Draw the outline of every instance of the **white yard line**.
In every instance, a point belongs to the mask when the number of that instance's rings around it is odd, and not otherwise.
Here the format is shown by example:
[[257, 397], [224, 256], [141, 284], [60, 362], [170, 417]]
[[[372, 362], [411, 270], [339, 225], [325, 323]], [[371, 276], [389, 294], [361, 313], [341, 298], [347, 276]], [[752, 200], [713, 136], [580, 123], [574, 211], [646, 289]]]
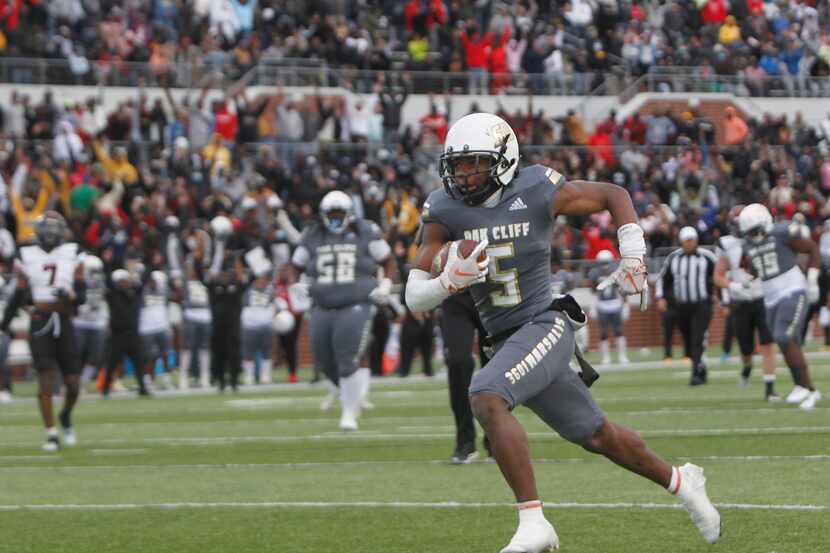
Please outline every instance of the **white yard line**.
[[[118, 470], [148, 470], [157, 471], [161, 469], [186, 470], [291, 469], [349, 467], [365, 467], [403, 465], [452, 465], [448, 459], [430, 459], [426, 460], [373, 460], [314, 462], [260, 463], [166, 464], [86, 465], [63, 465], [56, 467], [10, 466], [0, 466], [0, 472], [34, 472], [43, 470], [65, 472], [80, 472]], [[678, 460], [720, 462], [758, 462], [781, 461], [808, 461], [823, 462], [830, 461], [830, 455], [813, 455], [791, 456], [782, 455], [759, 456], [720, 456], [670, 457], [671, 460]], [[605, 462], [603, 458], [596, 456], [587, 458], [541, 458], [531, 460], [535, 464], [584, 464]], [[491, 464], [495, 461], [488, 459], [472, 461], [472, 465]], [[127, 451], [134, 452], [147, 450], [105, 450], [109, 451]]]
[[[363, 501], [361, 502], [202, 502], [156, 503], [88, 504], [36, 504], [0, 505], [0, 511], [107, 511], [156, 509], [161, 510], [226, 508], [233, 509], [310, 508], [417, 508], [446, 509], [515, 508], [515, 504], [500, 502], [387, 502]], [[551, 503], [546, 502], [544, 507], [551, 508], [574, 509], [683, 509], [682, 504], [654, 503], [579, 503], [573, 502]], [[723, 509], [753, 510], [820, 511], [830, 510], [830, 506], [806, 504], [764, 504], [723, 503], [715, 505]]]
[[[455, 437], [454, 433], [441, 432], [431, 433], [380, 433], [376, 430], [349, 432], [331, 432], [310, 435], [262, 436], [217, 436], [195, 437], [158, 437], [130, 439], [126, 438], [117, 438], [85, 441], [85, 445], [141, 444], [156, 444], [170, 446], [198, 446], [249, 443], [294, 443], [343, 440], [347, 441], [376, 440], [419, 440], [450, 439]], [[686, 436], [694, 437], [741, 435], [761, 435], [830, 433], [830, 426], [790, 426], [786, 427], [711, 428], [693, 429], [637, 430], [642, 437]], [[560, 436], [552, 432], [528, 432], [528, 437], [540, 439], [560, 439]], [[16, 442], [2, 445], [17, 447], [31, 447], [34, 442]]]

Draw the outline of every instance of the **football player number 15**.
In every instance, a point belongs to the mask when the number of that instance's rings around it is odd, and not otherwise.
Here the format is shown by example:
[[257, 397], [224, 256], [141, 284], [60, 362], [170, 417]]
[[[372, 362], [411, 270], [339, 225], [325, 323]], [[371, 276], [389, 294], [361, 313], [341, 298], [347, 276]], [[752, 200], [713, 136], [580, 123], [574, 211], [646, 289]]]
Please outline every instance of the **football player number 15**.
[[776, 276], [780, 271], [777, 254], [774, 250], [752, 258], [753, 265], [760, 278], [767, 279]]
[[356, 257], [354, 252], [329, 252], [319, 254], [317, 258], [317, 269], [318, 275], [317, 282], [320, 284], [342, 284], [354, 282], [355, 276]]
[[490, 296], [493, 305], [497, 307], [511, 307], [519, 304], [522, 300], [521, 292], [519, 286], [517, 269], [506, 269], [502, 268], [502, 261], [513, 258], [515, 255], [514, 243], [512, 242], [487, 247], [487, 252], [490, 258], [491, 262], [490, 270], [488, 276], [488, 280], [501, 286], [501, 289], [491, 292]]

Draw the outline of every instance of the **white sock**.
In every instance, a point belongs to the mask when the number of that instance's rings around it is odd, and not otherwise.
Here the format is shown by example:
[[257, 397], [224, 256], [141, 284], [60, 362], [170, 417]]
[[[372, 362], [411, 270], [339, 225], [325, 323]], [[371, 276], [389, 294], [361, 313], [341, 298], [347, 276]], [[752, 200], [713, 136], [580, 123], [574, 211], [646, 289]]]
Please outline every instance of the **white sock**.
[[179, 366], [180, 374], [185, 375], [189, 375], [192, 362], [192, 355], [189, 349], [186, 349], [181, 352], [181, 357], [179, 361]]
[[667, 489], [671, 494], [677, 494], [679, 490], [681, 483], [681, 478], [679, 470], [677, 467], [672, 467], [672, 473], [671, 480]]
[[341, 404], [343, 410], [352, 413], [356, 419], [360, 414], [361, 393], [362, 385], [360, 376], [356, 372], [347, 377], [341, 377], [339, 383]]
[[260, 383], [272, 383], [272, 361], [269, 357], [269, 359], [262, 359], [260, 366]]
[[208, 350], [203, 349], [199, 351], [199, 357], [200, 379], [202, 387], [208, 387], [210, 384], [211, 376], [210, 369], [210, 354]]
[[360, 382], [361, 386], [360, 395], [360, 399], [361, 401], [367, 397], [369, 392], [371, 380], [371, 372], [369, 368], [359, 368], [356, 374], [359, 375]]
[[243, 360], [243, 364], [244, 382], [247, 385], [252, 385], [254, 382], [254, 376], [255, 364], [254, 360]]
[[533, 500], [525, 502], [519, 503], [518, 502], [517, 507], [519, 515], [519, 521], [520, 525], [524, 523], [536, 522], [545, 518], [543, 513], [542, 502], [541, 500]]
[[609, 349], [609, 344], [608, 340], [602, 340], [600, 343], [600, 352], [603, 360], [607, 360], [610, 356]]
[[627, 345], [626, 337], [621, 336], [616, 339], [617, 345], [618, 355], [620, 359], [627, 359], [627, 353], [626, 349]]
[[53, 426], [54, 427], [49, 427], [46, 429], [47, 433], [47, 437], [51, 438], [52, 437], [57, 437], [59, 436], [57, 428]]
[[85, 365], [82, 372], [81, 379], [81, 384], [84, 385], [92, 379], [93, 375], [97, 374], [96, 369], [91, 365]]

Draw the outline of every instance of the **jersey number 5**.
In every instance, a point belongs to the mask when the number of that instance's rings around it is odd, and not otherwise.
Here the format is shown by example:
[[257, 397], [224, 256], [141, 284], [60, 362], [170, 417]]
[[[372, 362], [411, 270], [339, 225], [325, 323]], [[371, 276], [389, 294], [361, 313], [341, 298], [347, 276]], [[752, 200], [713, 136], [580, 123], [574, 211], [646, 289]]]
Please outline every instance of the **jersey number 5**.
[[338, 252], [334, 253], [322, 253], [318, 255], [317, 262], [317, 267], [318, 275], [317, 282], [320, 284], [342, 284], [354, 282], [355, 278], [355, 274], [356, 256], [354, 252]]
[[57, 267], [55, 264], [47, 264], [43, 266], [43, 270], [50, 273], [49, 286], [54, 285]]
[[492, 263], [488, 278], [492, 282], [499, 284], [503, 289], [495, 291], [490, 294], [492, 304], [497, 307], [511, 307], [517, 305], [522, 301], [522, 297], [518, 280], [518, 270], [514, 268], [512, 269], [505, 269], [501, 268], [501, 260], [512, 259], [515, 255], [514, 243], [511, 242], [488, 247], [487, 251]]

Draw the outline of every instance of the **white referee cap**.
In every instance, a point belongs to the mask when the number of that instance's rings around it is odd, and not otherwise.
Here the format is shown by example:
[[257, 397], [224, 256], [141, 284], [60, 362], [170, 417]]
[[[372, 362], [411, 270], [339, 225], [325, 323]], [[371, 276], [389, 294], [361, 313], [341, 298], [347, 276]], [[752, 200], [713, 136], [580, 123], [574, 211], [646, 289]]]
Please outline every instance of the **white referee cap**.
[[690, 226], [682, 227], [679, 233], [679, 239], [681, 242], [689, 240], [698, 240], [698, 234], [695, 228]]

